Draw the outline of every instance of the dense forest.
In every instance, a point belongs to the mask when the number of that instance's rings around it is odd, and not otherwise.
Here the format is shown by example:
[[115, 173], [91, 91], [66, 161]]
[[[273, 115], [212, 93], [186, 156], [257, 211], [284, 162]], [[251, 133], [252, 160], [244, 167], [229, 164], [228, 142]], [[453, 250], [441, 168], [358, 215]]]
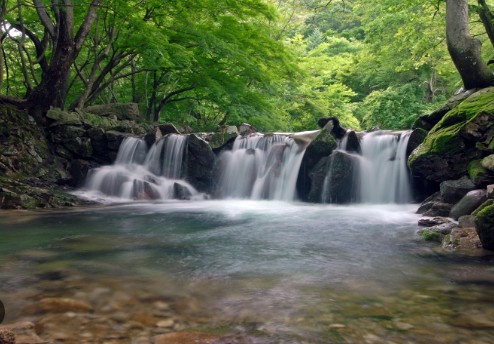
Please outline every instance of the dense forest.
[[[118, 102], [137, 102], [145, 120], [153, 123], [170, 122], [194, 130], [213, 130], [223, 125], [248, 122], [263, 130], [303, 130], [315, 128], [318, 117], [337, 116], [345, 126], [358, 129], [383, 128], [409, 128], [418, 116], [437, 107], [464, 85], [468, 88], [492, 84], [492, 76], [485, 62], [494, 55], [493, 46], [494, 34], [490, 4], [484, 1], [398, 0], [147, 0], [5, 0], [1, 2], [0, 79], [1, 102], [29, 108], [39, 122], [43, 123], [43, 113], [51, 106], [73, 110], [95, 104]], [[470, 61], [480, 73], [488, 74], [485, 84], [477, 84], [482, 78], [461, 66], [462, 53], [455, 57], [455, 45], [463, 41], [472, 46], [467, 55], [479, 58], [479, 63]], [[464, 75], [473, 75], [475, 79], [471, 85]], [[448, 21], [458, 28], [446, 29]]]

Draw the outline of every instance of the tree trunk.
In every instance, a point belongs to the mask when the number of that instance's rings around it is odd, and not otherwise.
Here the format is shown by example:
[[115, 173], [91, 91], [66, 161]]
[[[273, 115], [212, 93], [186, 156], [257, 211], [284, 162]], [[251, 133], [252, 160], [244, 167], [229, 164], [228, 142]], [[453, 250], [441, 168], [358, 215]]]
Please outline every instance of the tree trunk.
[[455, 65], [462, 79], [465, 89], [481, 88], [494, 85], [494, 76], [482, 59], [481, 54], [481, 44], [479, 40], [473, 38], [470, 34], [468, 24], [468, 0], [446, 0], [446, 34], [448, 50]]
[[490, 10], [488, 6], [485, 1], [486, 0], [478, 0], [479, 8], [478, 6], [478, 11], [477, 11], [486, 31], [487, 34], [492, 45], [494, 46], [494, 23], [493, 21], [494, 19]]

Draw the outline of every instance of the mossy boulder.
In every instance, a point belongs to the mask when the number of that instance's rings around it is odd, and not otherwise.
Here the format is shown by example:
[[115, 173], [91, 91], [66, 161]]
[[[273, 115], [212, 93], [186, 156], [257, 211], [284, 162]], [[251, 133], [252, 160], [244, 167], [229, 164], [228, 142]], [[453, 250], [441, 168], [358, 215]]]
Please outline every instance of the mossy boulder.
[[485, 144], [490, 138], [491, 129], [494, 130], [494, 87], [489, 87], [473, 93], [455, 107], [448, 111], [436, 125], [430, 131], [422, 144], [415, 149], [410, 156], [408, 162], [414, 176], [419, 176], [430, 181], [439, 182], [446, 180], [456, 179], [467, 174], [467, 167], [470, 161], [481, 158], [485, 153], [477, 149], [476, 143]]
[[494, 182], [494, 174], [488, 170], [482, 165], [481, 160], [472, 160], [468, 165], [468, 172], [469, 176], [473, 183], [477, 186], [485, 186], [493, 182]]
[[483, 247], [489, 250], [494, 250], [494, 205], [484, 206], [477, 214], [475, 221], [476, 229]]

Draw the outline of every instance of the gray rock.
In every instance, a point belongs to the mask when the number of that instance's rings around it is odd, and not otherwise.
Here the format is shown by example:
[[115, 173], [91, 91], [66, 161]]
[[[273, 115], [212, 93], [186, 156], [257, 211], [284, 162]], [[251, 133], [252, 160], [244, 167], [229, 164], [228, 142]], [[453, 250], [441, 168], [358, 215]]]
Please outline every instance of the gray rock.
[[239, 128], [239, 135], [243, 135], [242, 136], [253, 134], [257, 132], [256, 128], [251, 125], [246, 123], [242, 123]]
[[482, 159], [481, 163], [482, 167], [492, 172], [494, 172], [494, 154], [492, 154]]
[[348, 152], [361, 154], [361, 149], [360, 142], [356, 133], [353, 130], [348, 132], [347, 137], [347, 143], [346, 147], [344, 147]]
[[457, 180], [449, 180], [445, 181], [440, 184], [440, 189], [441, 197], [447, 202], [453, 204], [457, 202], [470, 191], [475, 190], [475, 184], [467, 177], [465, 176]]
[[63, 111], [63, 110], [57, 108], [53, 108], [47, 111], [46, 117], [56, 122], [52, 124], [52, 126], [57, 125], [81, 125], [82, 121], [81, 117], [78, 113], [74, 112]]
[[474, 190], [467, 193], [459, 202], [455, 204], [451, 210], [450, 215], [453, 219], [457, 219], [464, 215], [469, 215], [478, 207], [487, 200], [486, 191], [484, 190]]
[[424, 227], [431, 227], [451, 222], [451, 220], [445, 217], [434, 217], [432, 218], [428, 217], [426, 218], [422, 218], [418, 221], [418, 225]]
[[417, 148], [424, 140], [427, 135], [427, 131], [423, 129], [414, 129], [410, 135], [406, 150], [406, 153], [407, 157], [411, 154], [413, 150]]
[[200, 192], [210, 193], [213, 185], [213, 171], [216, 157], [208, 143], [194, 134], [189, 134], [187, 141], [187, 145], [184, 162], [184, 179], [186, 180]]
[[325, 178], [326, 174], [329, 157], [321, 158], [311, 170], [308, 175], [308, 178], [310, 185], [308, 189], [310, 190], [306, 197], [309, 202], [320, 203], [321, 201], [321, 197]]
[[140, 115], [137, 103], [114, 103], [112, 104], [107, 104], [97, 105], [91, 106], [86, 108], [85, 111], [98, 115], [105, 116], [116, 116], [120, 120], [140, 120]]
[[181, 200], [190, 200], [192, 195], [189, 190], [189, 189], [182, 185], [178, 183], [174, 183], [173, 188], [174, 194], [174, 198]]
[[489, 250], [494, 250], [494, 205], [487, 206], [478, 213], [475, 221], [476, 229], [483, 247]]
[[335, 203], [342, 204], [356, 201], [357, 195], [357, 188], [355, 184], [355, 174], [358, 170], [358, 160], [352, 155], [342, 151], [337, 150], [332, 153], [329, 159], [328, 169], [326, 172], [327, 179], [326, 184], [326, 191], [323, 184], [323, 191], [327, 193], [320, 198], [327, 203]]
[[465, 215], [460, 217], [459, 216], [458, 222], [460, 227], [462, 228], [466, 228], [475, 227], [475, 216], [471, 215]]
[[494, 184], [491, 184], [486, 187], [487, 197], [490, 199], [494, 199]]
[[417, 211], [418, 214], [422, 214], [424, 216], [430, 217], [434, 217], [438, 216], [441, 217], [445, 217], [449, 216], [450, 211], [452, 207], [452, 204], [446, 203], [442, 198], [440, 192], [436, 192], [425, 200], [421, 204]]
[[[180, 134], [179, 130], [172, 124], [171, 123], [167, 123], [158, 126], [158, 130], [160, 131], [162, 137], [168, 134]], [[158, 134], [157, 135], [158, 137]]]

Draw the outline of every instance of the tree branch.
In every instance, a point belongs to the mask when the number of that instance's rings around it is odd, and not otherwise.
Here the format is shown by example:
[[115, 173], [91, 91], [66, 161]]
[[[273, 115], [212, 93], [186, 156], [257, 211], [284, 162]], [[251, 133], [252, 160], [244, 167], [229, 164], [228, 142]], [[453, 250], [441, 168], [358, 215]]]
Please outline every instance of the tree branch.
[[56, 35], [55, 26], [53, 23], [46, 10], [46, 6], [43, 4], [42, 0], [33, 0], [38, 16], [42, 24], [45, 28], [52, 39], [53, 40], [55, 39]]
[[83, 43], [87, 36], [97, 16], [96, 9], [100, 5], [103, 0], [93, 0], [89, 8], [86, 16], [75, 37], [75, 50], [76, 54], [82, 47]]

